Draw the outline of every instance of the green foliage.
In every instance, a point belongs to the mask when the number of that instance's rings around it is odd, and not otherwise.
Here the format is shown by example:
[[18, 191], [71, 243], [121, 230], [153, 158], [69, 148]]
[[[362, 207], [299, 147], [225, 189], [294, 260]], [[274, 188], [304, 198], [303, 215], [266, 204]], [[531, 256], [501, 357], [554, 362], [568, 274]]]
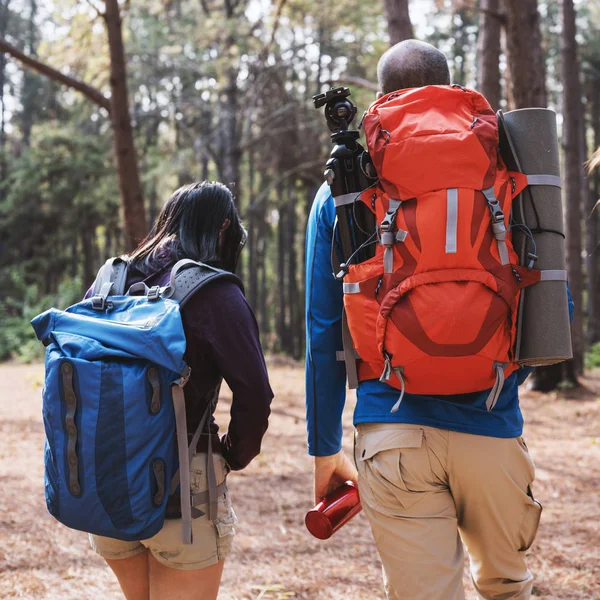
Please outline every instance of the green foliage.
[[22, 276], [17, 269], [13, 268], [4, 273], [11, 281], [13, 289], [20, 291], [21, 296], [17, 298], [6, 296], [0, 300], [0, 319], [2, 323], [0, 330], [0, 360], [13, 359], [25, 362], [42, 359], [44, 352], [44, 347], [37, 339], [30, 323], [33, 318], [50, 307], [54, 307], [63, 309], [78, 301], [81, 297], [81, 283], [78, 279], [62, 281], [56, 294], [40, 296], [36, 285], [26, 285]]
[[589, 349], [585, 356], [585, 368], [588, 369], [600, 368], [600, 342], [598, 342]]
[[118, 196], [110, 169], [110, 152], [102, 138], [70, 127], [43, 125], [34, 129], [31, 146], [11, 162], [9, 173], [0, 186], [0, 321], [0, 360], [11, 358], [29, 361], [43, 356], [43, 347], [36, 339], [29, 322], [33, 317], [51, 306], [66, 307], [82, 296], [83, 284], [88, 285], [98, 266], [97, 251], [92, 257], [85, 236], [118, 215]]

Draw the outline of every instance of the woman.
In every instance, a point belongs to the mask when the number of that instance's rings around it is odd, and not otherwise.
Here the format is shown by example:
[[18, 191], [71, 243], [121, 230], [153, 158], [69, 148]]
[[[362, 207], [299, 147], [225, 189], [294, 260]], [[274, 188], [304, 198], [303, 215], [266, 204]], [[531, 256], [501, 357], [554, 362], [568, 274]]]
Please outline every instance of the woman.
[[[239, 287], [231, 280], [218, 280], [201, 289], [182, 307], [182, 319], [187, 342], [185, 361], [191, 368], [191, 378], [184, 388], [189, 436], [195, 431], [208, 405], [216, 397], [223, 377], [233, 393], [229, 430], [220, 440], [217, 426], [212, 419], [211, 433], [202, 436], [191, 462], [191, 485], [193, 495], [207, 490], [206, 465], [208, 444], [212, 445], [218, 484], [224, 482], [228, 470], [242, 470], [259, 453], [262, 438], [267, 428], [272, 397], [255, 318]], [[158, 534], [147, 540], [128, 542], [90, 535], [92, 548], [105, 559], [117, 577], [127, 600], [164, 600], [211, 599], [217, 597], [225, 559], [230, 551], [236, 518], [231, 506], [230, 495], [226, 492], [219, 497], [218, 518], [210, 522], [205, 510], [193, 520], [193, 545], [182, 545], [179, 499], [174, 497], [169, 500], [165, 525]], [[182, 187], [175, 192], [164, 206], [150, 234], [129, 257], [127, 286], [143, 280], [148, 286], [167, 285], [171, 269], [178, 260], [188, 258], [234, 272], [246, 236], [229, 189], [220, 183], [203, 182]]]

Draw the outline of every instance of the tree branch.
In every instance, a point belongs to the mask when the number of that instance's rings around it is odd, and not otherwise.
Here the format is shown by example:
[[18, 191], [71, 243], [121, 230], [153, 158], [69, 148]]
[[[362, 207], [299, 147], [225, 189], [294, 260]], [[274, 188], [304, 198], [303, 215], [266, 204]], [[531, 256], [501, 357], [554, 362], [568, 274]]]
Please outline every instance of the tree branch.
[[269, 53], [275, 41], [275, 38], [278, 30], [283, 9], [287, 1], [288, 0], [279, 0], [276, 10], [275, 16], [270, 38], [259, 53], [259, 60], [265, 60]]
[[99, 18], [103, 19], [105, 16], [104, 12], [103, 12], [94, 4], [93, 0], [86, 0], [86, 2], [95, 12], [98, 18]]
[[4, 40], [0, 38], [0, 52], [8, 54], [20, 62], [27, 67], [64, 85], [81, 93], [97, 105], [105, 109], [110, 113], [111, 108], [110, 101], [101, 91], [79, 80], [66, 75], [55, 69], [22, 52]]
[[343, 83], [347, 83], [361, 87], [375, 92], [379, 91], [378, 84], [365, 79], [364, 78], [345, 75], [343, 75], [335, 80], [330, 80], [325, 83], [332, 85]]

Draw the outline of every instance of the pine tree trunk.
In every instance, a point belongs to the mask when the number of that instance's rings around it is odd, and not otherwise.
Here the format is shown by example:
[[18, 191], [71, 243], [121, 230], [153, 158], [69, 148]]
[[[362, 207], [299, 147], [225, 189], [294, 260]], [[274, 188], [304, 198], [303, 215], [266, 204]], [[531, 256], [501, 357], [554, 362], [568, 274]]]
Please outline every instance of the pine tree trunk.
[[478, 54], [477, 65], [478, 89], [486, 98], [495, 111], [500, 108], [501, 92], [499, 63], [501, 51], [501, 22], [498, 16], [500, 11], [500, 0], [481, 0], [480, 20], [477, 50]]
[[516, 108], [514, 93], [514, 89], [511, 72], [510, 63], [508, 60], [507, 37], [505, 27], [503, 27], [501, 31], [501, 47], [503, 55], [507, 58], [504, 71], [504, 85], [502, 88], [503, 93], [502, 98], [506, 101], [505, 110], [507, 112]]
[[[318, 49], [318, 54], [316, 64], [317, 64], [315, 86], [315, 94], [321, 93], [321, 87], [323, 67], [323, 56], [324, 34], [323, 27], [319, 26], [317, 33]], [[305, 67], [305, 71], [307, 76], [307, 85], [310, 72], [310, 67]]]
[[556, 390], [564, 378], [564, 363], [536, 368], [533, 375], [532, 389], [546, 393]]
[[[241, 152], [238, 127], [238, 111], [239, 97], [237, 83], [238, 73], [233, 61], [226, 71], [224, 92], [225, 98], [221, 123], [221, 147], [222, 161], [221, 175], [224, 183], [230, 186], [239, 203], [240, 190], [239, 183]], [[223, 56], [230, 57], [237, 46], [237, 40], [234, 34], [237, 30], [234, 25], [240, 16], [236, 11], [240, 3], [225, 0], [224, 4], [226, 21], [226, 26], [229, 32], [226, 39], [223, 51]]]
[[297, 239], [297, 228], [296, 191], [292, 182], [288, 190], [288, 235], [287, 233], [289, 248], [289, 266], [287, 286], [288, 290], [288, 304], [290, 311], [290, 352], [294, 359], [300, 359], [301, 355], [302, 341], [304, 336], [303, 319], [300, 308], [298, 282]]
[[82, 275], [83, 291], [86, 292], [94, 280], [96, 263], [94, 254], [94, 240], [95, 232], [93, 227], [85, 226], [81, 231], [81, 239], [83, 254], [83, 273]]
[[126, 66], [121, 26], [121, 19], [118, 0], [105, 0], [105, 20], [109, 43], [110, 55], [111, 114], [120, 191], [124, 213], [125, 227], [129, 243], [129, 248], [133, 248], [147, 235], [147, 224], [141, 184], [139, 175], [128, 101]]
[[73, 280], [77, 277], [80, 258], [80, 255], [78, 251], [78, 236], [76, 232], [71, 236], [70, 263], [70, 276]]
[[[5, 108], [5, 98], [4, 91], [6, 75], [5, 69], [6, 67], [6, 54], [0, 53], [0, 141], [0, 180], [4, 181], [6, 174], [5, 143], [5, 134], [6, 122], [5, 117], [6, 113]], [[10, 0], [5, 0], [0, 3], [0, 37], [3, 38], [7, 30], [10, 16], [9, 8]]]
[[280, 185], [277, 190], [277, 195], [280, 202], [279, 213], [279, 220], [277, 226], [277, 269], [278, 275], [276, 284], [278, 303], [277, 320], [278, 348], [280, 352], [288, 353], [287, 342], [286, 319], [286, 271], [285, 265], [287, 252], [286, 235], [287, 208], [282, 201], [282, 186]]
[[582, 262], [581, 258], [582, 250], [582, 191], [581, 187], [583, 162], [581, 154], [582, 142], [581, 138], [583, 113], [576, 40], [575, 15], [573, 0], [562, 0], [562, 13], [561, 64], [563, 87], [563, 145], [565, 160], [564, 188], [566, 213], [567, 251], [567, 266], [569, 282], [575, 307], [574, 319], [572, 324], [573, 360], [566, 364], [567, 379], [574, 384], [578, 383], [576, 376], [583, 371], [584, 340], [582, 312], [583, 294]]
[[239, 195], [240, 152], [239, 148], [237, 120], [238, 101], [237, 78], [237, 73], [231, 68], [227, 77], [225, 92], [226, 99], [223, 109], [224, 113], [221, 121], [222, 141], [221, 145], [222, 149], [222, 164], [221, 175], [223, 182], [231, 188], [236, 197]]
[[[37, 107], [36, 97], [38, 76], [29, 71], [25, 71], [23, 77], [23, 97], [22, 102], [23, 106], [22, 129], [22, 136], [23, 146], [29, 147], [30, 143], [34, 117]], [[36, 46], [37, 48], [35, 19], [37, 11], [37, 0], [30, 0], [30, 11], [28, 27], [29, 29], [28, 34], [27, 51], [32, 56], [36, 56]]]
[[[586, 219], [586, 248], [587, 260], [586, 264], [587, 274], [588, 312], [587, 340], [590, 345], [600, 342], [600, 209], [594, 208], [600, 196], [600, 169], [596, 168], [594, 172], [590, 174], [588, 190], [588, 201], [585, 213]], [[588, 89], [590, 108], [590, 123], [593, 134], [594, 148], [600, 148], [600, 74], [593, 73], [589, 82]]]
[[[547, 102], [545, 70], [539, 14], [537, 7], [537, 0], [503, 0], [506, 17], [504, 32], [504, 42], [506, 46], [507, 62], [507, 94], [509, 109], [536, 107], [545, 107]], [[536, 368], [532, 378], [532, 387], [537, 390], [546, 392], [555, 389], [563, 379], [564, 365], [558, 364], [547, 367]]]
[[[257, 259], [256, 263], [257, 275], [257, 310], [261, 336], [266, 340], [271, 328], [267, 304], [268, 294], [267, 259], [267, 253], [269, 229], [269, 225], [267, 222], [267, 215], [268, 199], [266, 199], [254, 208], [256, 239]], [[268, 188], [271, 182], [269, 175], [262, 173], [259, 189], [264, 189]]]
[[263, 214], [258, 220], [258, 263], [257, 267], [258, 271], [259, 290], [258, 307], [258, 314], [261, 334], [264, 339], [270, 331], [270, 325], [269, 316], [267, 310], [267, 274], [266, 263], [267, 241], [267, 224]]
[[[258, 229], [255, 224], [256, 224], [255, 208], [249, 208], [247, 215], [248, 241], [248, 253], [249, 289], [248, 298], [251, 306], [256, 312], [258, 303], [258, 275], [257, 252], [257, 241]], [[249, 185], [248, 183], [249, 197], [251, 198], [255, 197], [255, 175], [254, 152], [250, 151], [249, 156], [248, 165]]]
[[537, 0], [504, 0], [506, 11], [506, 42], [515, 108], [540, 107], [547, 107], [547, 97], [545, 79], [546, 72], [542, 46], [542, 37], [540, 25], [540, 17], [537, 6]]
[[384, 0], [384, 5], [388, 23], [388, 32], [390, 40], [390, 47], [403, 40], [413, 38], [413, 30], [409, 12], [409, 4], [408, 0]]

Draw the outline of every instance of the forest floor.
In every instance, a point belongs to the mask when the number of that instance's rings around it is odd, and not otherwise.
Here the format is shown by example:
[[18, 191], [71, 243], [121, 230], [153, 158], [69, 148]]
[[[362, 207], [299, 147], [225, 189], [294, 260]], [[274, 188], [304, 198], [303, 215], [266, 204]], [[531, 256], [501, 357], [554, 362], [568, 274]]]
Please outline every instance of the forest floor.
[[[311, 461], [307, 455], [304, 417], [303, 372], [300, 366], [276, 362], [271, 364], [272, 383], [276, 394], [270, 427], [263, 445], [263, 453], [243, 472], [229, 476], [229, 485], [239, 522], [232, 555], [226, 564], [219, 600], [315, 599], [324, 600], [383, 600], [379, 562], [366, 519], [362, 513], [325, 543], [312, 538], [303, 527], [304, 513], [312, 506]], [[0, 599], [16, 598], [57, 600], [122, 599], [117, 583], [101, 559], [90, 550], [86, 534], [69, 530], [52, 519], [45, 509], [43, 486], [43, 428], [40, 417], [42, 365], [0, 365]], [[539, 534], [529, 554], [529, 564], [535, 576], [534, 597], [555, 600], [600, 600], [600, 371], [582, 380], [584, 390], [558, 395], [523, 394], [522, 405], [526, 420], [525, 436], [537, 466], [535, 493], [545, 507]], [[217, 421], [226, 424], [231, 397], [225, 392], [218, 407]], [[346, 439], [350, 443], [352, 401], [346, 409]], [[467, 600], [476, 598], [466, 573]]]

